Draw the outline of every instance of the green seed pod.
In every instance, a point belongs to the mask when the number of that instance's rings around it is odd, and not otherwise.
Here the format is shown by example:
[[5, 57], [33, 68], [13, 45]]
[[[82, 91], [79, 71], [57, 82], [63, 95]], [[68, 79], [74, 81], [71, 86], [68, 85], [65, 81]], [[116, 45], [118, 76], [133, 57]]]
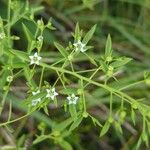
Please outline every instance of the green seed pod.
[[87, 118], [88, 117], [88, 113], [87, 112], [83, 112], [83, 114], [82, 114], [84, 118]]
[[53, 131], [53, 135], [56, 137], [60, 136], [60, 132], [58, 131]]
[[43, 131], [46, 127], [45, 123], [43, 122], [42, 122], [38, 125], [38, 129], [41, 131]]
[[126, 115], [126, 111], [121, 111], [120, 114], [121, 119], [124, 119]]
[[111, 56], [107, 56], [109, 57], [106, 57], [106, 62], [111, 62], [112, 61], [112, 57]]
[[108, 70], [107, 72], [107, 76], [111, 77], [113, 75], [113, 71]]
[[108, 119], [109, 124], [110, 123], [113, 123], [114, 119], [110, 116]]
[[69, 61], [72, 61], [73, 60], [73, 56], [71, 55], [69, 55], [68, 58]]
[[133, 102], [131, 105], [132, 108], [134, 109], [138, 109], [138, 103], [137, 102]]

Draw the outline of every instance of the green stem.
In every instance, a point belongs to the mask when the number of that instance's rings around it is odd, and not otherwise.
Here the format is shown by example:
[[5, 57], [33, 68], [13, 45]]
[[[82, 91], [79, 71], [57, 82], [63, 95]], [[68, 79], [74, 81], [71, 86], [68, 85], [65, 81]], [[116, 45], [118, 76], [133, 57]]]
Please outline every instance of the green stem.
[[144, 134], [145, 130], [145, 116], [143, 116], [143, 130], [142, 128]]
[[144, 82], [144, 80], [142, 80], [137, 82], [136, 82], [128, 85], [119, 89], [120, 91], [123, 90], [124, 90], [133, 86], [140, 84]]
[[43, 67], [42, 70], [40, 79], [39, 88], [40, 89], [42, 85], [43, 76], [44, 74], [45, 67]]
[[84, 89], [83, 80], [81, 80], [81, 85], [83, 94], [82, 92], [83, 102], [84, 113], [85, 111], [86, 113], [86, 103], [85, 98]]
[[0, 124], [0, 128], [2, 126], [6, 126], [8, 124], [13, 123], [22, 119], [32, 114], [33, 112], [33, 111], [29, 113], [28, 113], [25, 115], [21, 117], [17, 118], [13, 120], [8, 121]]
[[[99, 70], [100, 70], [101, 66], [99, 66], [90, 77], [89, 79], [92, 79]], [[88, 82], [84, 87], [84, 88], [88, 85], [90, 84]]]
[[[8, 4], [7, 13], [7, 25], [8, 23], [7, 30], [7, 35], [9, 40], [10, 40], [10, 18], [11, 4], [11, 0], [8, 0]], [[9, 42], [10, 42], [11, 41], [9, 41]]]
[[112, 91], [110, 94], [110, 116], [112, 116], [112, 102], [113, 98], [112, 95]]
[[9, 91], [10, 82], [8, 85], [8, 88], [5, 92], [2, 100], [0, 106], [0, 117], [3, 110], [6, 99]]

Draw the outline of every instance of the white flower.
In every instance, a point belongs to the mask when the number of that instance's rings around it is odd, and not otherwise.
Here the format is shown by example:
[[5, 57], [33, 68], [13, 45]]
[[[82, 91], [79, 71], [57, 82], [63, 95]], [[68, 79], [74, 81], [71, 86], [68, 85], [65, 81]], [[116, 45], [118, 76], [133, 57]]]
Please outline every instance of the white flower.
[[85, 43], [84, 45], [79, 39], [78, 42], [77, 42], [73, 44], [75, 48], [75, 51], [79, 51], [84, 52], [86, 51], [85, 47]]
[[4, 39], [6, 36], [4, 35], [6, 34], [2, 32], [1, 34], [0, 32], [0, 39]]
[[39, 42], [42, 42], [43, 40], [43, 36], [41, 35], [39, 36], [37, 37], [39, 38], [37, 38]]
[[55, 88], [51, 88], [53, 89], [46, 89], [47, 93], [46, 97], [49, 98], [51, 98], [53, 101], [58, 94], [55, 90]]
[[8, 76], [6, 80], [8, 81], [6, 82], [12, 82], [13, 80], [13, 76]]
[[35, 95], [40, 93], [40, 90], [36, 90], [38, 91], [33, 91], [32, 94]]
[[29, 57], [31, 61], [30, 60], [30, 65], [35, 64], [39, 65], [41, 58], [38, 54], [37, 51], [34, 55], [30, 56]]
[[73, 94], [67, 97], [68, 102], [69, 106], [71, 104], [76, 104], [78, 99], [80, 98], [74, 95], [76, 94]]
[[[36, 106], [37, 104], [41, 102], [41, 98], [37, 98], [39, 99], [33, 99], [32, 102], [32, 106]], [[36, 92], [32, 92], [32, 94], [33, 96], [39, 94], [40, 92], [38, 89]]]
[[38, 99], [32, 100], [32, 106], [36, 106], [41, 100], [40, 98]]

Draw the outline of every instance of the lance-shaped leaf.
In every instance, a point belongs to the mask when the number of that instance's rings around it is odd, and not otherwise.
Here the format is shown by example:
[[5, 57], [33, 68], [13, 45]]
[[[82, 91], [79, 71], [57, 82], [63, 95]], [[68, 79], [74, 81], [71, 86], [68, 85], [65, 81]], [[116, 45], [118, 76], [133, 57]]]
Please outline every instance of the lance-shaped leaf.
[[95, 118], [90, 115], [89, 115], [92, 120], [94, 125], [96, 126], [97, 125], [100, 127], [102, 127], [101, 123]]
[[68, 53], [64, 47], [58, 43], [56, 42], [54, 42], [55, 47], [56, 47], [63, 56], [67, 59], [68, 55]]
[[74, 121], [78, 120], [77, 119], [77, 115], [76, 106], [74, 104], [70, 104], [69, 107], [69, 111], [72, 118], [74, 118]]
[[38, 136], [33, 142], [34, 145], [39, 143], [47, 139], [51, 138], [51, 136], [49, 135], [40, 135], [42, 136]]
[[92, 37], [95, 31], [96, 27], [96, 25], [95, 25], [86, 33], [85, 37], [84, 37], [82, 42], [86, 45]]
[[75, 32], [74, 36], [75, 42], [79, 40], [80, 40], [80, 35], [81, 37], [80, 32], [79, 24], [77, 23], [75, 28]]
[[4, 46], [1, 42], [0, 44], [0, 56], [2, 56], [4, 52]]
[[141, 135], [142, 139], [145, 143], [148, 148], [149, 142], [148, 136], [146, 131], [145, 131], [141, 133], [143, 134]]
[[69, 143], [63, 139], [61, 140], [59, 140], [57, 141], [61, 147], [65, 150], [73, 150], [72, 146], [69, 144], [71, 143]]
[[131, 58], [124, 57], [120, 57], [122, 58], [119, 58], [114, 62], [110, 65], [114, 67], [117, 68], [123, 66], [132, 60]]
[[107, 38], [105, 49], [105, 58], [110, 57], [111, 57], [112, 53], [112, 43], [110, 33]]
[[101, 137], [106, 134], [110, 127], [110, 122], [108, 121], [106, 121], [101, 131], [100, 136]]
[[34, 40], [34, 36], [33, 35], [30, 31], [25, 24], [22, 23], [23, 29], [29, 43], [30, 43]]
[[131, 118], [135, 126], [135, 113], [132, 107], [131, 112]]
[[73, 123], [70, 127], [69, 131], [71, 131], [78, 127], [81, 122], [82, 122], [83, 116], [81, 116], [74, 122]]
[[59, 131], [60, 132], [64, 130], [69, 126], [70, 126], [70, 124], [75, 120], [71, 117], [67, 119], [62, 122], [59, 123], [54, 126], [53, 130]]

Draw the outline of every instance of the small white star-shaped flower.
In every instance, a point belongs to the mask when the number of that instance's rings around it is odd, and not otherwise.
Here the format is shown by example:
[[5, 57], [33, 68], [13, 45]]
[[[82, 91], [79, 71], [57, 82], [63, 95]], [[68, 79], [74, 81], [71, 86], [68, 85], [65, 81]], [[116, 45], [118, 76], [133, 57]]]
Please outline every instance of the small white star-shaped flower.
[[49, 98], [51, 98], [53, 101], [58, 94], [55, 90], [55, 88], [51, 88], [53, 89], [46, 89], [47, 93], [46, 97]]
[[39, 65], [41, 58], [38, 54], [37, 51], [34, 55], [30, 56], [29, 57], [31, 61], [30, 60], [30, 65], [34, 64]]
[[40, 98], [38, 99], [32, 100], [32, 106], [36, 106], [39, 102], [40, 104], [41, 99]]
[[84, 52], [86, 51], [85, 47], [85, 43], [84, 45], [79, 39], [77, 42], [73, 44], [75, 48], [75, 51], [79, 51]]
[[32, 94], [35, 95], [39, 94], [40, 92], [40, 90], [36, 90], [38, 91], [33, 91]]
[[74, 95], [76, 94], [73, 94], [67, 97], [68, 102], [69, 106], [71, 104], [76, 104], [78, 99], [80, 98]]
[[4, 39], [6, 36], [4, 35], [6, 34], [2, 32], [1, 34], [0, 32], [0, 39]]
[[[37, 104], [41, 102], [41, 98], [37, 98], [39, 99], [33, 99], [32, 102], [32, 106], [36, 106]], [[38, 90], [35, 92], [36, 91], [32, 92], [32, 94], [33, 96], [39, 94], [41, 92]]]

